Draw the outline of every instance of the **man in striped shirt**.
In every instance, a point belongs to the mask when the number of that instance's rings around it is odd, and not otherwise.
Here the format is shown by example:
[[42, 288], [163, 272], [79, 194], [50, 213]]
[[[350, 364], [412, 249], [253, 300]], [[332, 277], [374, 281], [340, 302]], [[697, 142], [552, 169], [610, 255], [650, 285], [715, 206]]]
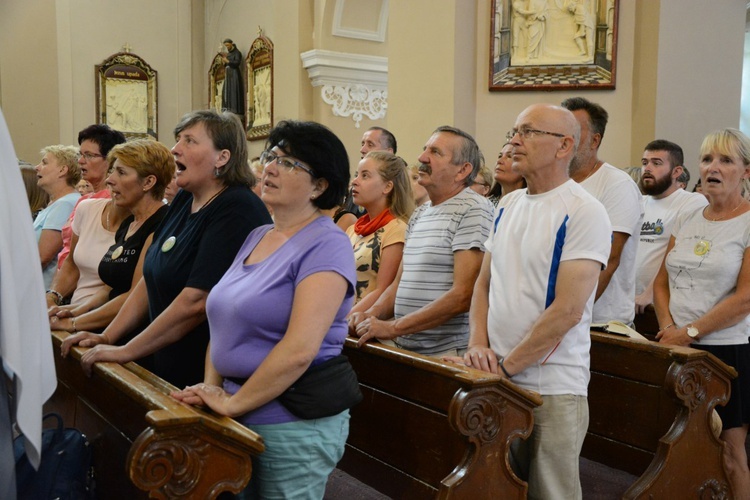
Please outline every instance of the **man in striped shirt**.
[[481, 154], [473, 137], [457, 128], [443, 126], [434, 131], [419, 158], [419, 182], [429, 194], [430, 201], [417, 208], [409, 222], [402, 261], [396, 278], [371, 308], [350, 318], [351, 332], [360, 337], [360, 344], [371, 339], [394, 342], [396, 346], [430, 356], [460, 355], [465, 352], [468, 341], [468, 314], [473, 288], [483, 257], [483, 243], [489, 234], [493, 208], [490, 202], [470, 189], [480, 167]]

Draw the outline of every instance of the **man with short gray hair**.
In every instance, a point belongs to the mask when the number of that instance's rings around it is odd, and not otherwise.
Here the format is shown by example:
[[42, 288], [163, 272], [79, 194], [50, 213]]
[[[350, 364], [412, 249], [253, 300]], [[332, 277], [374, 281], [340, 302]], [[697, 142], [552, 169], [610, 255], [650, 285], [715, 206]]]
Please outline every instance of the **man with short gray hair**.
[[394, 342], [399, 347], [430, 356], [461, 355], [467, 347], [469, 327], [468, 314], [473, 288], [482, 260], [484, 242], [489, 234], [492, 215], [492, 203], [469, 188], [479, 170], [481, 154], [472, 136], [454, 127], [443, 126], [434, 131], [419, 158], [419, 184], [426, 188], [430, 201], [417, 208], [411, 218], [407, 230], [402, 262], [395, 279], [371, 308], [350, 318], [350, 330], [360, 338], [360, 344], [371, 339]]

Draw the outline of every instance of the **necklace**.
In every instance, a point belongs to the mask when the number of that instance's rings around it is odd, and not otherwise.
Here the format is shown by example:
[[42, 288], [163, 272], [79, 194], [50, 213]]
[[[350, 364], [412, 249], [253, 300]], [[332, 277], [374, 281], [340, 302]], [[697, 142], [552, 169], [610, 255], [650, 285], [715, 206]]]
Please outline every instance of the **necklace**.
[[208, 199], [196, 212], [198, 212], [202, 210], [207, 206], [225, 190], [226, 190], [228, 186], [224, 186], [224, 187]]
[[111, 204], [108, 204], [106, 208], [106, 217], [107, 231], [111, 231], [110, 220]]
[[707, 214], [709, 208], [711, 208], [710, 205], [705, 208], [707, 209], [704, 209], [704, 215], [708, 220], [713, 222], [720, 221], [731, 215], [742, 205], [745, 200], [744, 199], [740, 201], [740, 202], [736, 207], [726, 214], [715, 218], [710, 218]]
[[586, 176], [585, 178], [580, 181], [580, 183], [581, 183], [588, 179], [598, 168], [600, 166], [604, 163], [600, 161], [598, 161]]

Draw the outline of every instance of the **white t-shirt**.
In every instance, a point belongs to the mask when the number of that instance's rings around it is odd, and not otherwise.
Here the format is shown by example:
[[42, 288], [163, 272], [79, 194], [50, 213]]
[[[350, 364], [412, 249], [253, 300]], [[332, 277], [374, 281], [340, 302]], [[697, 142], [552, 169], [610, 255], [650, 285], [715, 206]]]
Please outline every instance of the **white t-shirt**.
[[76, 210], [72, 225], [73, 232], [78, 236], [78, 240], [73, 257], [80, 273], [76, 288], [71, 299], [71, 304], [78, 305], [84, 302], [104, 285], [98, 274], [98, 267], [101, 260], [109, 248], [115, 241], [115, 231], [109, 231], [103, 227], [101, 220], [102, 212], [111, 199], [89, 199], [81, 201]]
[[[512, 192], [500, 200], [494, 219], [492, 232], [485, 245], [491, 256], [491, 272], [488, 322], [489, 346], [499, 355], [505, 356], [526, 336], [545, 309], [554, 301], [557, 272], [561, 262], [578, 259], [588, 259], [606, 265], [611, 247], [611, 228], [605, 209], [578, 184], [570, 180], [551, 191], [537, 195], [528, 195], [525, 189]], [[591, 292], [580, 322], [566, 333], [558, 345], [535, 363], [513, 377], [513, 382], [526, 389], [536, 391], [544, 395], [572, 394], [586, 396], [590, 374], [590, 322], [595, 290]]]
[[639, 230], [642, 218], [641, 194], [636, 184], [628, 174], [605, 162], [592, 176], [580, 183], [586, 190], [604, 205], [610, 220], [613, 232], [618, 232], [630, 235], [626, 242], [622, 251], [619, 265], [605, 291], [594, 304], [593, 323], [604, 323], [614, 319], [630, 325], [633, 321], [635, 312], [635, 262]]
[[657, 200], [651, 196], [643, 196], [643, 210], [644, 214], [636, 256], [636, 295], [641, 294], [657, 274], [672, 233], [672, 229], [675, 219], [680, 213], [693, 211], [702, 208], [708, 204], [706, 197], [698, 193], [691, 193], [682, 189], [678, 189], [668, 196]]
[[[684, 327], [704, 315], [718, 303], [735, 292], [745, 250], [750, 246], [750, 212], [725, 221], [708, 221], [703, 215], [703, 208], [694, 211], [680, 213], [674, 224], [675, 245], [667, 255], [665, 262], [669, 277], [670, 300], [669, 307], [673, 320], [678, 327]], [[711, 333], [694, 343], [707, 345], [726, 345], [747, 344], [750, 333], [750, 315], [737, 324]]]
[[[490, 230], [493, 206], [487, 199], [467, 188], [455, 196], [434, 207], [429, 201], [416, 209], [408, 224], [402, 262], [403, 269], [395, 300], [394, 317], [398, 319], [423, 307], [440, 297], [453, 286], [454, 252], [476, 248], [481, 250]], [[395, 342], [398, 347], [427, 355], [437, 354], [453, 349], [465, 349], [468, 344], [468, 313], [460, 313], [439, 326], [424, 331], [396, 338]]]

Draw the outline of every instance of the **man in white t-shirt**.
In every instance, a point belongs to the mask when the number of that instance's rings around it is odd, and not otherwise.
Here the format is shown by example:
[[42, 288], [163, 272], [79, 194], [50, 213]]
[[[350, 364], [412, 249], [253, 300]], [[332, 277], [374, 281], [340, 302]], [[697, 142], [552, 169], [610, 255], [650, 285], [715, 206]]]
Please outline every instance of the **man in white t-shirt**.
[[681, 146], [666, 140], [654, 140], [646, 146], [642, 159], [642, 172], [640, 187], [644, 194], [643, 203], [644, 215], [636, 257], [636, 289], [635, 306], [637, 314], [643, 313], [646, 306], [653, 303], [653, 283], [662, 261], [672, 232], [672, 226], [679, 213], [701, 209], [709, 203], [702, 194], [686, 192], [680, 185], [680, 180], [686, 171], [683, 165], [684, 155]]
[[468, 312], [474, 284], [482, 262], [484, 242], [489, 234], [492, 217], [492, 203], [469, 188], [479, 172], [481, 152], [472, 136], [456, 128], [443, 126], [434, 131], [419, 158], [419, 182], [427, 191], [430, 201], [417, 208], [409, 221], [402, 261], [394, 281], [367, 311], [350, 316], [350, 331], [360, 338], [360, 343], [373, 339], [395, 342], [395, 346], [429, 356], [462, 355], [467, 347], [469, 332]]
[[564, 100], [561, 106], [573, 112], [581, 128], [581, 140], [570, 166], [570, 177], [577, 182], [602, 203], [607, 211], [613, 229], [612, 248], [607, 265], [600, 275], [593, 312], [593, 323], [605, 323], [613, 319], [631, 325], [635, 314], [634, 300], [635, 294], [635, 262], [639, 231], [642, 218], [641, 194], [635, 182], [623, 171], [598, 159], [598, 152], [609, 116], [604, 108], [581, 97], [575, 97]]
[[591, 313], [600, 272], [610, 253], [611, 228], [606, 212], [601, 204], [568, 176], [568, 166], [578, 144], [580, 128], [573, 114], [558, 106], [540, 104], [529, 107], [520, 114], [509, 136], [513, 155], [512, 169], [526, 179], [529, 189], [515, 191], [501, 198], [495, 213], [492, 231], [485, 244], [486, 251], [474, 291], [470, 313], [471, 332], [468, 351], [463, 358], [449, 358], [479, 369], [507, 377], [522, 388], [539, 392], [544, 404], [534, 410], [534, 427], [528, 440], [515, 440], [511, 446], [511, 461], [518, 475], [529, 482], [529, 498], [581, 498], [579, 455], [588, 425], [587, 389], [590, 376], [589, 354]]

